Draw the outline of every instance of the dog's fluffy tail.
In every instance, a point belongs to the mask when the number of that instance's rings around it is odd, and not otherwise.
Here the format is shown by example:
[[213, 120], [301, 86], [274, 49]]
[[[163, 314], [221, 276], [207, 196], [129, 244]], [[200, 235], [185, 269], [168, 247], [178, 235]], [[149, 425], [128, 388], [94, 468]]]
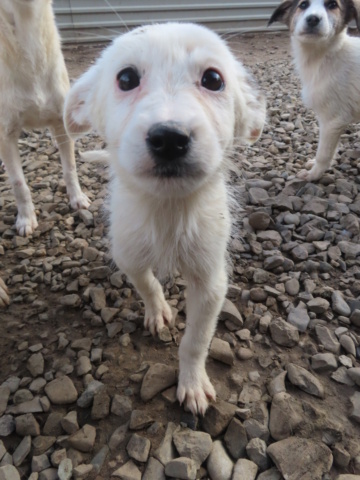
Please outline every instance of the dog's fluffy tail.
[[107, 163], [109, 160], [109, 153], [105, 150], [91, 150], [93, 151], [89, 151], [79, 152], [80, 157], [84, 162], [95, 163]]

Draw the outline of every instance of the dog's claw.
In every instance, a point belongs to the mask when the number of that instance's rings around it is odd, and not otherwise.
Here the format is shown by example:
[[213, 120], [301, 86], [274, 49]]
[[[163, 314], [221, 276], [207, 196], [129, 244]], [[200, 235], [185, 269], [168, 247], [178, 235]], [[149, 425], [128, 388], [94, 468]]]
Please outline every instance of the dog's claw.
[[91, 203], [88, 197], [82, 192], [81, 193], [76, 195], [70, 196], [70, 201], [71, 207], [75, 210], [84, 209], [88, 209]]
[[37, 228], [38, 224], [35, 213], [33, 212], [28, 216], [20, 216], [18, 215], [16, 222], [16, 228], [19, 235], [25, 237], [31, 235], [34, 231]]
[[181, 378], [181, 372], [180, 374], [180, 378], [177, 390], [177, 397], [181, 406], [184, 402], [186, 408], [192, 412], [195, 415], [199, 414], [203, 416], [207, 410], [209, 401], [216, 401], [216, 392], [205, 371], [201, 375], [187, 378], [187, 373], [183, 374], [185, 378]]
[[156, 336], [163, 329], [166, 324], [170, 327], [173, 325], [173, 318], [171, 309], [168, 303], [164, 300], [159, 301], [157, 307], [146, 308], [144, 325], [146, 329], [150, 331], [153, 336]]

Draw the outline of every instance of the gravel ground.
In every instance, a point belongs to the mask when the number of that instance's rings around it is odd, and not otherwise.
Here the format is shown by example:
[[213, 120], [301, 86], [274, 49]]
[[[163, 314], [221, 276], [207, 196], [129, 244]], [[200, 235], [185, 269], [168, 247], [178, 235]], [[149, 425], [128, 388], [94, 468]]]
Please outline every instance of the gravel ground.
[[[231, 39], [231, 45], [256, 76], [268, 100], [268, 121], [260, 141], [253, 147], [238, 150], [229, 178], [234, 195], [241, 200], [245, 211], [234, 211], [234, 229], [229, 248], [231, 269], [230, 286], [208, 362], [208, 372], [219, 396], [204, 418], [194, 418], [176, 403], [177, 348], [185, 327], [184, 284], [180, 276], [165, 282], [166, 297], [177, 313], [176, 326], [154, 340], [142, 329], [143, 305], [124, 276], [114, 268], [110, 258], [105, 210], [108, 173], [104, 166], [78, 162], [80, 183], [92, 202], [88, 211], [71, 212], [66, 195], [57, 151], [47, 131], [25, 131], [20, 140], [24, 170], [31, 188], [40, 226], [30, 238], [18, 237], [13, 227], [17, 210], [4, 172], [0, 170], [0, 271], [8, 286], [12, 302], [1, 314], [0, 352], [2, 356], [0, 376], [0, 479], [63, 480], [72, 478], [141, 480], [184, 479], [237, 480], [295, 480], [360, 479], [360, 239], [360, 130], [352, 124], [344, 134], [334, 167], [316, 185], [296, 179], [295, 174], [315, 154], [319, 130], [314, 115], [302, 105], [299, 83], [290, 60], [287, 35], [250, 35]], [[76, 77], [102, 49], [98, 46], [66, 47], [65, 54], [71, 76]], [[80, 151], [103, 146], [100, 138], [88, 136], [75, 145]]]

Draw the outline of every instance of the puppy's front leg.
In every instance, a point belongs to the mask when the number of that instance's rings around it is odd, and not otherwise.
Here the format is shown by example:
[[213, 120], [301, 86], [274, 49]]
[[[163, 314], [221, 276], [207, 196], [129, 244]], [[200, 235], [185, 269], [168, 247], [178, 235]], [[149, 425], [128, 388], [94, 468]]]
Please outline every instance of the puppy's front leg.
[[319, 143], [316, 156], [315, 163], [311, 162], [313, 165], [310, 170], [302, 170], [298, 173], [298, 177], [311, 182], [320, 179], [320, 178], [326, 170], [330, 168], [333, 158], [335, 155], [337, 147], [343, 128], [338, 125], [326, 122], [320, 120], [320, 134]]
[[74, 151], [74, 143], [70, 138], [66, 132], [62, 121], [60, 121], [51, 127], [51, 131], [57, 143], [59, 149], [64, 178], [71, 205], [73, 209], [86, 209], [90, 206], [90, 201], [86, 195], [82, 191], [79, 183], [76, 166]]
[[35, 210], [32, 200], [30, 191], [25, 178], [22, 168], [20, 156], [17, 143], [18, 136], [17, 134], [10, 137], [0, 137], [0, 156], [5, 165], [15, 196], [18, 212], [16, 223], [16, 228], [20, 236], [26, 236], [32, 234], [35, 229], [38, 225], [36, 217]]
[[173, 322], [171, 309], [168, 303], [166, 302], [162, 288], [159, 282], [155, 277], [150, 268], [140, 272], [127, 272], [127, 274], [141, 296], [145, 305], [145, 319], [144, 324], [146, 329], [149, 329], [153, 336], [160, 331], [167, 323], [171, 327]]
[[196, 280], [188, 278], [189, 282], [187, 293], [187, 316], [185, 333], [179, 348], [179, 355], [180, 369], [177, 395], [181, 404], [185, 401], [186, 406], [195, 414], [204, 414], [208, 405], [208, 399], [215, 400], [216, 392], [207, 375], [205, 365], [209, 347], [215, 331], [218, 316], [222, 307], [227, 289], [227, 277], [224, 264], [208, 280]]

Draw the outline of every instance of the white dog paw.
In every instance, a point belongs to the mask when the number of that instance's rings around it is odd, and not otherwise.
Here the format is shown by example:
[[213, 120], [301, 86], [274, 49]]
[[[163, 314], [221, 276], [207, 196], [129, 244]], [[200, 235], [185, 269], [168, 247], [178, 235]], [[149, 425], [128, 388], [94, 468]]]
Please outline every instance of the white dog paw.
[[19, 235], [25, 237], [32, 234], [36, 228], [37, 228], [38, 224], [36, 217], [35, 212], [31, 212], [30, 214], [26, 216], [18, 214], [16, 222], [16, 228]]
[[0, 277], [0, 308], [4, 308], [9, 305], [10, 301], [6, 285], [2, 279]]
[[151, 334], [154, 336], [160, 332], [164, 328], [165, 324], [172, 328], [173, 324], [173, 318], [172, 311], [169, 305], [165, 299], [158, 298], [152, 306], [146, 305], [145, 310], [145, 318], [144, 325], [146, 329], [150, 330]]
[[205, 371], [204, 371], [199, 374], [194, 375], [188, 372], [184, 374], [181, 371], [177, 391], [177, 397], [180, 403], [185, 405], [185, 407], [191, 411], [195, 415], [199, 414], [204, 415], [208, 406], [209, 400], [216, 401], [216, 392]]
[[70, 195], [69, 194], [71, 207], [76, 210], [81, 209], [88, 209], [91, 203], [89, 199], [84, 193], [80, 191], [80, 192], [74, 195]]

